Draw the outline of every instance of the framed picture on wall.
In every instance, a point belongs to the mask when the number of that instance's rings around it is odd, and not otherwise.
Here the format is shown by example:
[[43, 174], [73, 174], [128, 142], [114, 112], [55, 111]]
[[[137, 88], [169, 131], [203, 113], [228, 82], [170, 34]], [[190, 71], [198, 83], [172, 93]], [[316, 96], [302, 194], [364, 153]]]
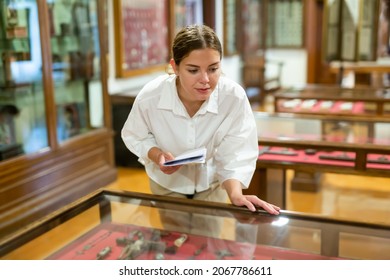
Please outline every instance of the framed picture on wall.
[[169, 60], [169, 46], [170, 42], [169, 17], [169, 0], [119, 0], [114, 2], [115, 43], [116, 77], [129, 77], [162, 70], [166, 67]]
[[238, 53], [237, 38], [237, 0], [224, 0], [224, 35], [223, 39], [224, 49], [224, 56], [230, 56]]

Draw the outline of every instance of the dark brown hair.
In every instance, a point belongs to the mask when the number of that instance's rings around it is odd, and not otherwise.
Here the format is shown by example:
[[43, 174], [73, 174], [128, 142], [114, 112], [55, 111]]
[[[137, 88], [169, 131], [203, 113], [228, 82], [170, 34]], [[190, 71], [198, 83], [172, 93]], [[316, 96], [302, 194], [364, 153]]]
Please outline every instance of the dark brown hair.
[[220, 55], [220, 58], [222, 58], [222, 47], [219, 39], [214, 30], [209, 27], [205, 25], [189, 25], [180, 30], [175, 37], [172, 47], [172, 56], [174, 61], [176, 65], [179, 65], [182, 60], [187, 56], [194, 50], [209, 48], [218, 51]]

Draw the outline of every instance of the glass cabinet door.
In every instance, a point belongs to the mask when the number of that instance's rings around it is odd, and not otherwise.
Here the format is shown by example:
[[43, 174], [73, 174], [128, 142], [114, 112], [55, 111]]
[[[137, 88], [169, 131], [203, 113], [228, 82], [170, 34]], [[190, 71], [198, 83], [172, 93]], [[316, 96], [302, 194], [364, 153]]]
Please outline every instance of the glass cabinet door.
[[[34, 153], [50, 146], [49, 137], [54, 134], [57, 142], [61, 143], [70, 138], [104, 126], [103, 93], [100, 59], [101, 58], [98, 17], [102, 1], [74, 0], [47, 0], [46, 3], [30, 0], [0, 0], [0, 160], [4, 160], [18, 155]], [[43, 74], [44, 66], [51, 67], [52, 77]], [[48, 97], [53, 97], [55, 105], [53, 110], [47, 111], [51, 103]], [[41, 7], [47, 7], [47, 14], [42, 14]], [[48, 121], [55, 119], [53, 129]]]
[[48, 142], [45, 113], [45, 105], [42, 77], [42, 61], [37, 2], [30, 0], [23, 1], [7, 0], [0, 0], [0, 122], [0, 161], [22, 154], [32, 153], [48, 146]]
[[79, 135], [103, 126], [103, 93], [101, 80], [99, 36], [98, 25], [98, 14], [97, 1], [83, 0], [47, 0], [50, 30], [53, 67], [54, 94], [55, 98], [57, 117], [57, 134], [58, 142], [62, 142], [74, 136]]

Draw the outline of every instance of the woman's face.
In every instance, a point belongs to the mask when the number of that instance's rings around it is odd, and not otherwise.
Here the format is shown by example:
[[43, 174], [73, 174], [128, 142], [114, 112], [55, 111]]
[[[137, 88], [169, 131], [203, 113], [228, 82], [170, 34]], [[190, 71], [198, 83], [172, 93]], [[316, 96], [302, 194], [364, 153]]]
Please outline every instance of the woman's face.
[[176, 65], [172, 59], [171, 64], [179, 81], [177, 85], [179, 97], [183, 100], [188, 101], [205, 101], [211, 95], [217, 84], [221, 73], [220, 66], [220, 56], [219, 52], [213, 49], [208, 48], [191, 51], [191, 53], [180, 62], [180, 65]]

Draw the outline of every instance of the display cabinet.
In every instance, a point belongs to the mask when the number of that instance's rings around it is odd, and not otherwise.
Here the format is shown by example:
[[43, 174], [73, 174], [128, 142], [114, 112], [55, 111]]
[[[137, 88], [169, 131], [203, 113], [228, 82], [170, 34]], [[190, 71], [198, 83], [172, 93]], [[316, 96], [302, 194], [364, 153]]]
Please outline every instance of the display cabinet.
[[387, 118], [339, 117], [312, 115], [303, 115], [283, 113], [268, 114], [256, 111], [255, 116], [258, 128], [259, 142], [259, 155], [255, 175], [248, 191], [252, 192], [269, 201], [276, 203], [282, 207], [286, 206], [286, 173], [288, 169], [311, 174], [322, 172], [385, 177], [390, 176], [390, 124]]
[[390, 91], [385, 88], [370, 88], [366, 87], [358, 88], [346, 88], [328, 85], [308, 85], [299, 89], [298, 87], [283, 90], [275, 93], [274, 106], [274, 112], [309, 114], [337, 115], [354, 116], [390, 116]]
[[324, 3], [323, 33], [323, 57], [325, 61], [375, 61], [377, 56], [378, 27], [380, 7], [380, 0], [326, 0]]
[[106, 63], [107, 47], [107, 12], [106, 1], [68, 0], [24, 0], [20, 1], [2, 0], [0, 4], [0, 189], [0, 238], [62, 206], [116, 179], [113, 157], [113, 147], [110, 109], [107, 91], [107, 67]]
[[284, 211], [279, 216], [273, 216], [260, 209], [253, 213], [244, 207], [238, 207], [227, 204], [120, 191], [100, 190], [64, 208], [0, 242], [0, 259], [15, 259], [80, 260], [93, 259], [116, 260], [217, 260], [287, 260], [390, 259], [390, 226], [384, 225], [361, 223]]

